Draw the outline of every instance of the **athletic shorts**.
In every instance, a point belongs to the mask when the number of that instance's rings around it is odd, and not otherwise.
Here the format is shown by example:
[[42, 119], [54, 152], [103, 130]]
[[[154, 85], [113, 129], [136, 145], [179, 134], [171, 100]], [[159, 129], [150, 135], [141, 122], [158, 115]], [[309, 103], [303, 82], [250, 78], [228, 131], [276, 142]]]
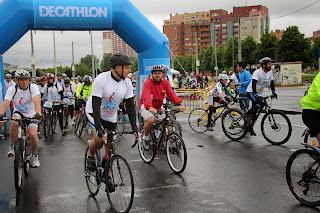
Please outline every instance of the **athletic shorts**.
[[[38, 127], [38, 121], [28, 121], [29, 125], [28, 123], [28, 128], [33, 127], [31, 126]], [[19, 117], [20, 120], [21, 118], [21, 117], [18, 113], [14, 112], [13, 113], [12, 117], [16, 117], [15, 116]]]
[[320, 111], [308, 109], [303, 109], [302, 115], [302, 119], [305, 125], [309, 128], [309, 132], [311, 137], [316, 137], [319, 133], [320, 135], [320, 127], [319, 123], [320, 117]]
[[140, 110], [140, 114], [143, 118], [145, 122], [149, 117], [154, 117], [155, 119], [155, 121], [157, 124], [164, 120], [166, 117], [165, 113], [159, 114], [155, 114], [157, 115], [152, 114], [149, 110], [143, 109]]

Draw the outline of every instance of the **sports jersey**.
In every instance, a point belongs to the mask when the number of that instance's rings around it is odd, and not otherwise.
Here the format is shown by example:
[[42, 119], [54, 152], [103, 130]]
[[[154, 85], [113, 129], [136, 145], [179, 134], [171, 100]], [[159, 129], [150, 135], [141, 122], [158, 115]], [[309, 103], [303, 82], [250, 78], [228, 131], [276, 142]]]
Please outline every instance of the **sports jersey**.
[[[225, 95], [227, 94], [232, 97], [231, 93], [229, 91], [226, 86], [223, 86], [221, 82], [218, 82], [210, 92], [209, 97], [209, 104], [210, 106], [214, 105], [213, 100], [213, 98], [218, 97], [221, 99], [222, 99], [227, 96]], [[224, 94], [223, 92], [224, 90]]]
[[10, 82], [4, 81], [5, 82], [6, 90], [6, 92], [9, 88], [10, 87], [16, 84], [14, 82], [12, 79]]
[[[271, 82], [273, 79], [272, 71], [264, 72], [265, 71], [261, 68], [259, 68], [253, 73], [252, 80], [256, 80], [257, 80], [256, 89], [258, 95], [260, 95], [262, 94], [264, 89], [266, 86], [270, 86]], [[247, 88], [247, 92], [253, 92], [252, 85], [252, 81], [251, 82]]]
[[[64, 86], [63, 87], [63, 97], [73, 97], [72, 89], [70, 85], [68, 87]], [[74, 105], [74, 101], [73, 99], [69, 99], [68, 101], [68, 105]]]
[[124, 80], [117, 81], [113, 79], [111, 75], [111, 71], [107, 71], [109, 72], [104, 72], [98, 75], [95, 80], [93, 84], [91, 96], [87, 102], [86, 109], [87, 113], [93, 113], [92, 102], [92, 96], [95, 96], [101, 98], [100, 115], [103, 120], [115, 123], [117, 122], [117, 109], [120, 104], [124, 99], [128, 99], [134, 97], [132, 84], [130, 79], [128, 77]]
[[[42, 93], [47, 96], [47, 100], [52, 102], [56, 102], [60, 100], [61, 100], [61, 96], [60, 96], [59, 92], [62, 91], [62, 87], [58, 83], [54, 83], [52, 87], [51, 85], [48, 89], [48, 82], [44, 87], [41, 92]], [[61, 103], [53, 103], [53, 105], [58, 105]]]
[[308, 109], [320, 111], [320, 76], [318, 73], [317, 75], [314, 79], [308, 91], [308, 94], [301, 99], [302, 110], [303, 109]]
[[9, 100], [11, 101], [12, 99], [14, 106], [14, 111], [18, 111], [22, 113], [26, 118], [31, 118], [36, 114], [35, 107], [35, 106], [32, 99], [36, 96], [41, 94], [40, 93], [38, 87], [34, 84], [30, 84], [27, 89], [23, 90], [18, 87], [16, 93], [16, 87], [14, 86], [9, 87], [6, 94], [5, 99]]

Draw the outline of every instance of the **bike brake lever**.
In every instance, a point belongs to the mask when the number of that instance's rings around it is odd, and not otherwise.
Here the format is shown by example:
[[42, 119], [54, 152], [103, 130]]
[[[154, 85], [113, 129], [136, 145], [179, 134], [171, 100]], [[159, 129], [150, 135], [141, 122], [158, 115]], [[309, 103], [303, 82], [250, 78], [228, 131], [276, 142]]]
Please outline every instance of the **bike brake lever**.
[[134, 148], [138, 142], [138, 140], [135, 140], [134, 144], [130, 147]]

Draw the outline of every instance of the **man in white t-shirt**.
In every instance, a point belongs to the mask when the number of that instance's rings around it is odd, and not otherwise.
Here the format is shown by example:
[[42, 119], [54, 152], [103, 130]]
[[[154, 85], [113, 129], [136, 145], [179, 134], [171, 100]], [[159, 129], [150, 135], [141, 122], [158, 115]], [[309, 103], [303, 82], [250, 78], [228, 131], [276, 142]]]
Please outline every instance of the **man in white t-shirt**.
[[[76, 93], [75, 95], [77, 88], [81, 85], [80, 80], [80, 78], [79, 77], [75, 77], [75, 82], [71, 85], [71, 89], [74, 97], [76, 97]], [[75, 110], [73, 112], [73, 118], [77, 117], [76, 116], [77, 111]], [[73, 121], [72, 119], [72, 125], [76, 124], [75, 123], [74, 119]], [[77, 97], [74, 102], [76, 105], [77, 99]], [[75, 106], [73, 107], [75, 108]]]
[[[96, 166], [94, 157], [97, 150], [103, 141], [113, 141], [113, 134], [104, 135], [104, 129], [114, 131], [116, 130], [117, 114], [118, 105], [124, 100], [125, 101], [132, 129], [134, 131], [137, 131], [136, 122], [136, 112], [134, 102], [134, 97], [132, 84], [129, 78], [127, 78], [131, 70], [130, 67], [133, 63], [129, 57], [121, 53], [117, 53], [110, 57], [110, 65], [112, 69], [110, 72], [104, 72], [98, 75], [94, 82], [91, 95], [87, 102], [86, 109], [86, 114], [90, 123], [90, 127], [92, 128], [93, 138], [89, 144], [89, 155], [87, 159], [87, 169], [90, 171], [96, 171], [97, 167]], [[109, 170], [108, 179], [108, 187], [109, 192], [113, 192], [115, 189]], [[110, 152], [111, 147], [110, 143], [105, 145], [105, 155], [104, 159], [106, 159]], [[136, 138], [137, 140], [139, 135], [135, 132]]]
[[12, 75], [10, 74], [6, 74], [5, 77], [5, 82], [6, 90], [7, 92], [8, 88], [16, 84], [14, 82], [12, 79]]
[[[266, 57], [262, 59], [258, 62], [261, 64], [261, 68], [257, 69], [253, 74], [251, 83], [248, 85], [247, 89], [247, 93], [249, 98], [252, 102], [252, 107], [249, 111], [248, 114], [245, 114], [244, 119], [245, 119], [247, 123], [251, 124], [255, 122], [257, 118], [257, 113], [258, 109], [263, 108], [262, 104], [261, 99], [260, 97], [263, 92], [263, 91], [266, 86], [270, 86], [272, 91], [273, 97], [277, 99], [277, 95], [275, 91], [275, 86], [271, 69], [272, 64], [273, 60], [268, 57]], [[251, 135], [255, 136], [256, 135], [253, 129], [252, 124], [250, 129]]]
[[[42, 119], [41, 112], [40, 97], [40, 93], [38, 87], [34, 84], [30, 84], [29, 80], [30, 76], [29, 72], [25, 70], [19, 70], [15, 72], [15, 76], [17, 80], [17, 85], [9, 88], [4, 99], [3, 103], [0, 108], [0, 120], [2, 120], [5, 112], [11, 101], [13, 101], [14, 107], [12, 118], [15, 119], [20, 119], [22, 116], [26, 118], [32, 118], [34, 117], [38, 120]], [[32, 156], [30, 164], [31, 164], [31, 167], [39, 167], [40, 165], [37, 152], [38, 148], [39, 139], [37, 135], [37, 131], [38, 123], [37, 121], [30, 121], [28, 128], [28, 132], [31, 146]], [[14, 142], [18, 137], [18, 131], [19, 123], [15, 121], [11, 121], [10, 135], [11, 145], [8, 153], [8, 157], [14, 157]]]

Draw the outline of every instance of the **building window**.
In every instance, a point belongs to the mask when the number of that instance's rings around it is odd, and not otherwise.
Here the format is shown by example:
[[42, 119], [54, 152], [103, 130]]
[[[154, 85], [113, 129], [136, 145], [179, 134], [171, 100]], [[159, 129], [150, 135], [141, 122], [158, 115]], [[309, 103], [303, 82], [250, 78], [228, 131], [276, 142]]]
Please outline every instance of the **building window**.
[[186, 19], [189, 19], [189, 16], [186, 16]]
[[204, 17], [204, 14], [202, 14], [202, 17]]
[[253, 26], [253, 29], [258, 29], [258, 26]]
[[[206, 23], [209, 23], [209, 20], [205, 20], [202, 22]], [[208, 27], [209, 27], [209, 26], [208, 25]]]
[[174, 21], [173, 24], [176, 24], [176, 21]]
[[226, 33], [226, 29], [224, 29], [223, 28], [222, 33]]
[[194, 15], [192, 15], [192, 18], [194, 18]]
[[212, 13], [212, 17], [219, 16], [219, 14], [217, 13]]
[[189, 24], [189, 21], [186, 21], [186, 24]]
[[192, 24], [196, 23], [196, 21], [194, 20], [192, 20], [191, 23]]
[[198, 18], [198, 15], [196, 15], [196, 18]]
[[215, 26], [216, 28], [220, 28], [221, 26], [221, 24], [216, 24]]
[[238, 32], [238, 29], [234, 29], [234, 32]]
[[174, 49], [174, 51], [178, 51], [178, 49]]
[[242, 28], [241, 26], [241, 30], [246, 30], [247, 29], [244, 25]]
[[209, 14], [207, 14], [207, 17], [209, 17]]
[[222, 41], [222, 44], [227, 44], [227, 41]]
[[216, 30], [216, 33], [221, 33], [221, 30]]
[[170, 22], [166, 22], [166, 25], [170, 25], [172, 23]]
[[179, 28], [177, 27], [173, 28], [176, 30]]
[[240, 24], [251, 24], [251, 21], [249, 20], [245, 21], [241, 21]]
[[222, 38], [227, 38], [227, 35], [222, 35]]
[[175, 38], [175, 41], [179, 40], [177, 39], [179, 38]]
[[189, 41], [190, 39], [189, 38], [185, 38], [185, 41]]
[[236, 22], [235, 21], [234, 26], [238, 26], [239, 24], [240, 23]]
[[226, 27], [226, 24], [222, 24], [222, 27]]

